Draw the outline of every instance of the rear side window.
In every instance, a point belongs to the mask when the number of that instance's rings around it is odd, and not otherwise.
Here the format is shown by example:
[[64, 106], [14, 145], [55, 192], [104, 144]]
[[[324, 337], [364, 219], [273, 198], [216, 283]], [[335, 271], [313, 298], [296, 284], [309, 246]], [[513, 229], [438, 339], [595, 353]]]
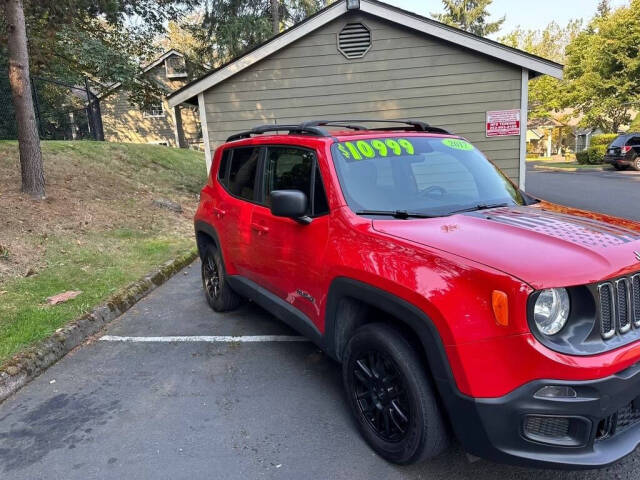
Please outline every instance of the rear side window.
[[256, 175], [260, 149], [257, 147], [240, 148], [232, 149], [228, 178], [226, 185], [231, 194], [247, 200], [254, 200]]
[[310, 202], [309, 211], [312, 215], [321, 215], [328, 212], [328, 207], [325, 192], [316, 162], [315, 155], [311, 150], [285, 146], [281, 147], [268, 147], [264, 175], [264, 202], [266, 206], [271, 206], [271, 191], [276, 190], [283, 190], [288, 189], [299, 190], [306, 194]]
[[627, 142], [626, 145], [631, 146], [636, 146], [640, 145], [640, 136], [633, 136], [635, 137], [631, 137]]
[[220, 182], [228, 188], [228, 169], [230, 161], [232, 150], [228, 149], [223, 152], [218, 171], [218, 178]]
[[627, 137], [623, 135], [619, 136], [611, 143], [611, 146], [620, 147], [625, 145], [626, 143]]

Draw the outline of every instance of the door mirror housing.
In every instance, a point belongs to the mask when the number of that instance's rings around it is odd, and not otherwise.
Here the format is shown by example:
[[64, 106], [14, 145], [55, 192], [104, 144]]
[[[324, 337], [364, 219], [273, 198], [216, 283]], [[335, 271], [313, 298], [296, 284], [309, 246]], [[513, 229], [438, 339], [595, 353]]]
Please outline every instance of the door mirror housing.
[[275, 190], [270, 193], [271, 203], [271, 211], [272, 215], [280, 217], [285, 217], [293, 219], [300, 223], [307, 224], [311, 222], [311, 218], [306, 215], [308, 204], [308, 200], [306, 194], [299, 190]]

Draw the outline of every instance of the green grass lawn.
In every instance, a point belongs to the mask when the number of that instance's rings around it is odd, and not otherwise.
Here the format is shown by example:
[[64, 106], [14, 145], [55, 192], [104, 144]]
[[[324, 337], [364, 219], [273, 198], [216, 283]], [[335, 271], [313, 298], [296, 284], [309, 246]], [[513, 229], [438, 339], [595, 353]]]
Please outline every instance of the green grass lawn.
[[[47, 181], [47, 200], [37, 202], [19, 194], [19, 172], [16, 142], [0, 142], [0, 203], [3, 213], [0, 230], [0, 364], [17, 352], [50, 335], [59, 327], [88, 311], [128, 284], [136, 280], [166, 261], [191, 251], [194, 247], [192, 216], [197, 203], [197, 193], [206, 181], [203, 153], [146, 145], [112, 144], [101, 142], [50, 142], [42, 143]], [[182, 204], [185, 213], [178, 214], [152, 206], [152, 199], [160, 196]], [[75, 299], [53, 306], [46, 305], [46, 298], [69, 290], [83, 291]], [[34, 275], [25, 276], [27, 270], [34, 270]]]

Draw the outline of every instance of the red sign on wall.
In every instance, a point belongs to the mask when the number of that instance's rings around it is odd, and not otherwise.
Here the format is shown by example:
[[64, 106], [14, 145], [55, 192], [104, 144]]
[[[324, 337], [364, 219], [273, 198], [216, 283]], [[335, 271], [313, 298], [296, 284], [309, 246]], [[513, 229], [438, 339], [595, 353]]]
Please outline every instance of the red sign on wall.
[[491, 111], [486, 112], [486, 137], [503, 136], [509, 136], [520, 135], [520, 111], [518, 108], [513, 110]]

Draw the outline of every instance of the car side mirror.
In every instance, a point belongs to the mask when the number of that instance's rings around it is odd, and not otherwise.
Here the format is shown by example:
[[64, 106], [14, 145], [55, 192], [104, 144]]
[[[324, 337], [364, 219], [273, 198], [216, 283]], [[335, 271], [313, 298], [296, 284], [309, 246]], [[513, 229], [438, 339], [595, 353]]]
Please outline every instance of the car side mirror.
[[275, 190], [270, 193], [271, 203], [271, 212], [274, 216], [291, 218], [302, 224], [306, 224], [311, 223], [311, 218], [306, 215], [308, 204], [308, 200], [306, 194], [299, 190]]

